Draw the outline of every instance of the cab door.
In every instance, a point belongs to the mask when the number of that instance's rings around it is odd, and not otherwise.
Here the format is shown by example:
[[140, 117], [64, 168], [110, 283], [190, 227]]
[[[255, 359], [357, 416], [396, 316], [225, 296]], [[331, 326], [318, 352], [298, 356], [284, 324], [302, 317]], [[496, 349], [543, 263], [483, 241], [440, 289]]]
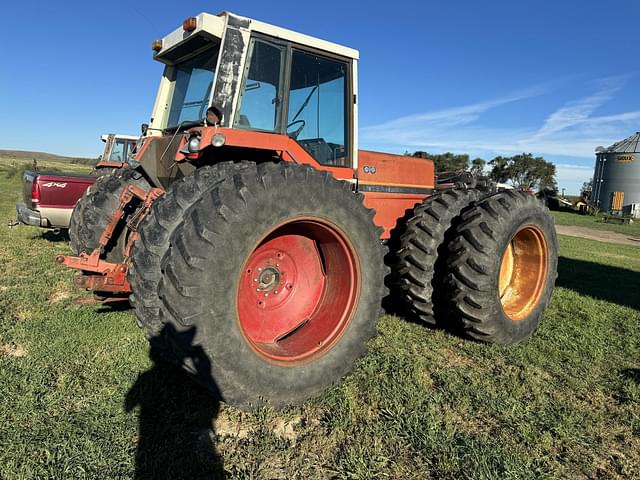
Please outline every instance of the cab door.
[[351, 141], [351, 129], [350, 78], [350, 62], [348, 61], [292, 47], [290, 55], [290, 72], [288, 82], [287, 134], [293, 138], [321, 165], [352, 168]]

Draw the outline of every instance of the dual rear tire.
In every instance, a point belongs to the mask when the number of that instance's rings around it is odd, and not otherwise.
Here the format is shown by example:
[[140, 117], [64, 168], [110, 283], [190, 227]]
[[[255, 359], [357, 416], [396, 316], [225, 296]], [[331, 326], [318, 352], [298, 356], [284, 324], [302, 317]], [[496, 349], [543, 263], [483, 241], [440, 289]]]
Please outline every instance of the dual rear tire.
[[535, 331], [550, 300], [557, 273], [557, 240], [553, 221], [546, 208], [533, 195], [509, 190], [482, 198], [479, 193], [471, 190], [448, 190], [428, 198], [416, 210], [401, 239], [398, 269], [408, 311], [416, 320], [457, 330], [478, 341], [501, 344], [512, 344], [526, 339]]

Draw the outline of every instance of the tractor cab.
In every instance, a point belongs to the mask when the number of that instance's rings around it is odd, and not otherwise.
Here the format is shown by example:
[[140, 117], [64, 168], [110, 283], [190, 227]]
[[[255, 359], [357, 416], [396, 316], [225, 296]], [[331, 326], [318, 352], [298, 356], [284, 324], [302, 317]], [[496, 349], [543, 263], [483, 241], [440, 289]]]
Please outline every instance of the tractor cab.
[[154, 58], [165, 65], [146, 139], [135, 158], [155, 185], [166, 188], [177, 178], [191, 174], [197, 168], [226, 161], [282, 161], [305, 164], [352, 184], [353, 191], [364, 193], [366, 206], [376, 210], [376, 224], [383, 227], [385, 239], [403, 212], [433, 192], [434, 182], [433, 164], [430, 160], [358, 150], [357, 79], [358, 52], [350, 48], [254, 20], [224, 12], [216, 16], [204, 13], [187, 19], [179, 29], [153, 42]]
[[218, 15], [202, 14], [187, 19], [180, 28], [162, 39], [153, 42], [154, 58], [166, 65], [156, 99], [149, 130], [150, 134], [173, 136], [176, 132], [206, 124], [234, 130], [285, 135], [294, 140], [320, 165], [353, 168], [357, 162], [356, 111], [356, 78], [358, 51], [277, 27], [224, 12]]
[[129, 155], [134, 153], [136, 144], [139, 138], [139, 137], [129, 135], [113, 134], [103, 134], [100, 139], [105, 143], [103, 152], [97, 165], [97, 168], [106, 167], [119, 168], [126, 164]]

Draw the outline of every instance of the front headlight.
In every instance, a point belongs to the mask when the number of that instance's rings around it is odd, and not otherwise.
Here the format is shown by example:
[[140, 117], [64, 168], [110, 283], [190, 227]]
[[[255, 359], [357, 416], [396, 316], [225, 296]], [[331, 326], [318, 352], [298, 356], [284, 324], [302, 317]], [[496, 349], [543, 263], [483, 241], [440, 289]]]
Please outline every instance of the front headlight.
[[187, 148], [190, 153], [194, 153], [198, 151], [200, 147], [200, 137], [196, 135], [194, 135], [189, 139], [188, 143]]
[[226, 140], [225, 136], [221, 133], [216, 133], [212, 138], [211, 144], [215, 147], [220, 147], [224, 145]]

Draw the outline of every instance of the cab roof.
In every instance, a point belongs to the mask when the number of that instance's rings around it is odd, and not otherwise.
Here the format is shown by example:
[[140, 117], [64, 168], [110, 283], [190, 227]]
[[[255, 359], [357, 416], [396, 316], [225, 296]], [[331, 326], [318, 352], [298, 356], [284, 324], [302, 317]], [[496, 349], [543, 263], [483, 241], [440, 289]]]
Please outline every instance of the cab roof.
[[183, 43], [187, 39], [198, 35], [203, 36], [209, 36], [221, 39], [226, 26], [231, 26], [257, 32], [269, 36], [281, 39], [345, 57], [358, 60], [360, 54], [357, 50], [304, 34], [256, 20], [240, 16], [227, 11], [223, 11], [216, 15], [203, 12], [195, 16], [196, 20], [196, 28], [190, 32], [185, 32], [181, 26], [162, 39], [162, 49], [155, 54], [156, 59], [165, 63], [172, 63], [165, 55]]

